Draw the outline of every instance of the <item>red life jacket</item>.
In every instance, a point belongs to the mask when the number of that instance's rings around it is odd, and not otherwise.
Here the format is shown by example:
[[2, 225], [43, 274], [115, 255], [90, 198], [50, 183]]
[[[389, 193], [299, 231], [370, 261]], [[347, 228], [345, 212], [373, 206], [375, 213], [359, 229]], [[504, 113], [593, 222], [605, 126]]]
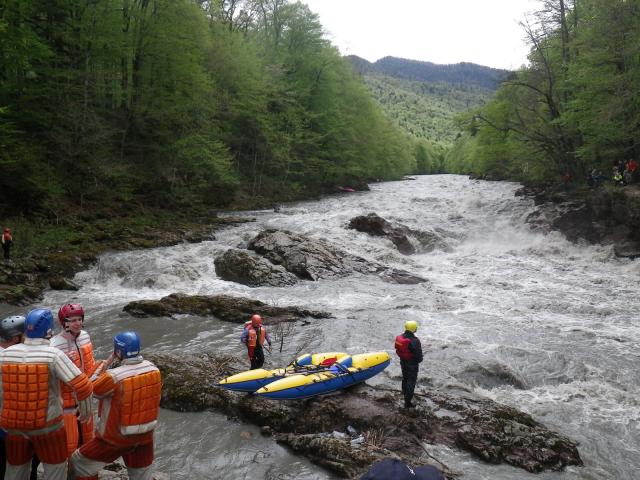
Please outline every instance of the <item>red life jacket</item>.
[[395, 340], [395, 347], [397, 355], [399, 356], [401, 360], [410, 360], [414, 357], [412, 353], [409, 349], [411, 343], [411, 339], [404, 337], [404, 335], [398, 335]]

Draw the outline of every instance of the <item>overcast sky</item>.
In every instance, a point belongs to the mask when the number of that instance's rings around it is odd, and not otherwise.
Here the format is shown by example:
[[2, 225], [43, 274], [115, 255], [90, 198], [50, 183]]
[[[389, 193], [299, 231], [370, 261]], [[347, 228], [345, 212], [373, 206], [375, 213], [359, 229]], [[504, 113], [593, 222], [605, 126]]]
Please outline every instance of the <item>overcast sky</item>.
[[373, 62], [385, 56], [393, 56], [442, 64], [456, 63], [465, 61], [498, 68], [515, 69], [525, 63], [528, 49], [524, 41], [524, 33], [518, 22], [523, 20], [526, 13], [535, 10], [540, 0], [300, 0], [317, 13], [332, 43], [337, 46], [344, 55], [354, 54]]

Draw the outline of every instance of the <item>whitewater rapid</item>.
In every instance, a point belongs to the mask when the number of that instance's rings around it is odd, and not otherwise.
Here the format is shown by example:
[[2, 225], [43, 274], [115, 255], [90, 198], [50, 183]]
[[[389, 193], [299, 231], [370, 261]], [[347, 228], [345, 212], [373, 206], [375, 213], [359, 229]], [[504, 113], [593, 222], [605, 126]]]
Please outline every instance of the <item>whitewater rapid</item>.
[[[383, 349], [392, 352], [394, 339], [407, 319], [417, 320], [425, 354], [418, 387], [471, 391], [530, 413], [535, 419], [577, 441], [585, 466], [534, 475], [506, 465], [489, 465], [464, 452], [430, 445], [426, 449], [468, 479], [607, 480], [637, 480], [640, 476], [640, 321], [639, 261], [615, 258], [611, 246], [573, 245], [557, 233], [533, 232], [524, 220], [534, 207], [529, 199], [514, 196], [518, 184], [476, 181], [460, 176], [444, 175], [371, 185], [371, 191], [332, 196], [320, 200], [283, 205], [279, 212], [267, 211], [243, 212], [256, 221], [216, 232], [216, 240], [157, 249], [103, 254], [94, 268], [78, 274], [74, 280], [82, 286], [78, 292], [48, 292], [41, 305], [53, 308], [72, 300], [83, 304], [88, 313], [86, 326], [96, 343], [98, 357], [109, 354], [111, 336], [122, 329], [138, 329], [148, 351], [182, 353], [213, 351], [233, 354], [245, 361], [239, 338], [241, 326], [189, 315], [172, 318], [133, 319], [121, 310], [131, 300], [156, 299], [174, 292], [211, 295], [223, 293], [251, 297], [276, 305], [297, 305], [331, 312], [335, 318], [298, 325], [281, 352], [266, 358], [268, 368], [286, 364], [301, 345], [308, 351], [344, 350], [354, 353]], [[258, 429], [214, 413], [188, 414], [164, 411], [157, 437], [157, 467], [175, 479], [272, 479], [323, 480], [335, 477], [260, 435]], [[344, 279], [305, 281], [288, 288], [251, 288], [221, 280], [215, 275], [214, 258], [230, 247], [242, 247], [265, 227], [286, 229], [328, 241], [354, 254], [425, 277], [430, 281], [419, 285], [394, 285], [372, 276], [355, 275]], [[435, 251], [425, 247], [413, 256], [402, 256], [389, 241], [344, 228], [353, 216], [372, 213], [439, 238]], [[369, 382], [398, 386], [400, 374], [397, 362]]]

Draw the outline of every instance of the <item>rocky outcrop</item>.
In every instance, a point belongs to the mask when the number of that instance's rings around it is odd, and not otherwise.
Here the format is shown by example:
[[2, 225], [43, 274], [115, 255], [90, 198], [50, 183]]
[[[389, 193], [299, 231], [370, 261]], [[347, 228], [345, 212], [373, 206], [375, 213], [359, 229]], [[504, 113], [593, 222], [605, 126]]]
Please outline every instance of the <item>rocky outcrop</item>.
[[467, 451], [490, 463], [507, 463], [531, 472], [562, 469], [566, 466], [583, 464], [574, 441], [546, 428], [528, 415], [513, 408], [467, 394], [463, 396], [422, 389], [416, 395], [417, 408], [408, 411], [400, 407], [401, 392], [386, 387], [363, 384], [330, 395], [303, 400], [282, 402], [224, 390], [215, 386], [217, 380], [238, 372], [233, 357], [205, 354], [200, 356], [185, 356], [154, 355], [149, 357], [163, 372], [162, 407], [180, 411], [217, 410], [230, 416], [261, 425], [265, 433], [273, 433], [279, 441], [346, 478], [360, 474], [374, 461], [385, 456], [396, 456], [412, 464], [424, 454], [423, 443], [438, 444]]
[[266, 286], [274, 286], [278, 287], [291, 285], [295, 284], [298, 280], [296, 276], [288, 271], [283, 267], [272, 263], [265, 259], [245, 250], [229, 249], [222, 255], [215, 259], [215, 270], [217, 275], [224, 280], [236, 282], [245, 285], [253, 287]]
[[140, 317], [152, 316], [156, 317], [171, 316], [177, 314], [188, 314], [204, 316], [214, 316], [224, 321], [235, 323], [244, 323], [253, 314], [258, 312], [272, 323], [289, 322], [307, 318], [331, 318], [329, 313], [304, 309], [296, 306], [284, 307], [271, 306], [260, 301], [241, 297], [235, 297], [226, 295], [208, 296], [194, 296], [175, 293], [158, 300], [141, 300], [128, 303], [123, 310], [133, 316]]
[[263, 231], [250, 241], [249, 248], [261, 255], [272, 263], [281, 266], [301, 279], [316, 281], [320, 279], [347, 276], [355, 273], [368, 274], [376, 274], [390, 282], [412, 284], [427, 282], [427, 280], [404, 271], [389, 268], [385, 266], [345, 252], [323, 241], [311, 239], [306, 236], [282, 230], [269, 229]]
[[520, 190], [517, 194], [533, 196], [538, 208], [526, 220], [537, 229], [561, 231], [570, 241], [586, 241], [590, 243], [611, 244], [615, 246], [614, 251], [619, 257], [640, 258], [640, 185], [630, 185], [623, 187], [603, 187], [596, 189], [580, 189], [567, 192], [555, 192], [529, 188]]
[[405, 226], [394, 226], [386, 220], [374, 213], [369, 214], [352, 218], [349, 223], [348, 228], [369, 234], [373, 236], [379, 236], [388, 238], [395, 245], [399, 252], [405, 255], [410, 255], [417, 252], [407, 236], [408, 230]]
[[63, 277], [51, 277], [49, 281], [50, 288], [54, 290], [66, 290], [77, 291], [80, 287], [72, 281]]
[[368, 215], [362, 216], [357, 216], [351, 219], [348, 225], [349, 228], [375, 236], [380, 236], [388, 238], [396, 247], [400, 253], [407, 255], [430, 252], [436, 249], [440, 249], [447, 252], [450, 249], [439, 233], [433, 232], [415, 230], [400, 224], [393, 224], [375, 213], [369, 213]]

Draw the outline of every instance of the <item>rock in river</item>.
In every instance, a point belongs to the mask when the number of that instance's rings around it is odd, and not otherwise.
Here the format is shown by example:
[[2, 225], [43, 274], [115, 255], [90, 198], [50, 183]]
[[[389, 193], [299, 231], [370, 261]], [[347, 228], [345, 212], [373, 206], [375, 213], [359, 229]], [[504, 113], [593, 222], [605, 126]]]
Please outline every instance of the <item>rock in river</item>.
[[[424, 444], [439, 444], [468, 451], [490, 463], [507, 463], [531, 472], [547, 470], [560, 470], [569, 465], [583, 465], [575, 442], [560, 434], [552, 431], [528, 415], [513, 408], [469, 394], [455, 394], [421, 388], [416, 395], [416, 408], [409, 411], [401, 408], [401, 392], [387, 387], [362, 384], [326, 396], [294, 401], [275, 401], [222, 389], [214, 385], [221, 378], [238, 372], [235, 358], [210, 354], [195, 356], [149, 355], [163, 373], [162, 407], [180, 411], [217, 410], [229, 416], [262, 426], [263, 431], [273, 433], [277, 440], [345, 478], [351, 478], [360, 474], [379, 458], [395, 456], [415, 465], [426, 462]], [[361, 432], [363, 439], [354, 442], [349, 435], [340, 432]]]
[[225, 295], [209, 296], [195, 296], [175, 293], [158, 300], [143, 300], [130, 302], [122, 309], [133, 316], [140, 317], [154, 316], [159, 317], [177, 314], [188, 314], [205, 316], [210, 315], [217, 317], [221, 320], [236, 323], [243, 323], [254, 313], [258, 312], [272, 323], [301, 320], [306, 317], [317, 318], [331, 318], [329, 313], [304, 309], [296, 306], [284, 307], [271, 306], [260, 301], [246, 298]]

